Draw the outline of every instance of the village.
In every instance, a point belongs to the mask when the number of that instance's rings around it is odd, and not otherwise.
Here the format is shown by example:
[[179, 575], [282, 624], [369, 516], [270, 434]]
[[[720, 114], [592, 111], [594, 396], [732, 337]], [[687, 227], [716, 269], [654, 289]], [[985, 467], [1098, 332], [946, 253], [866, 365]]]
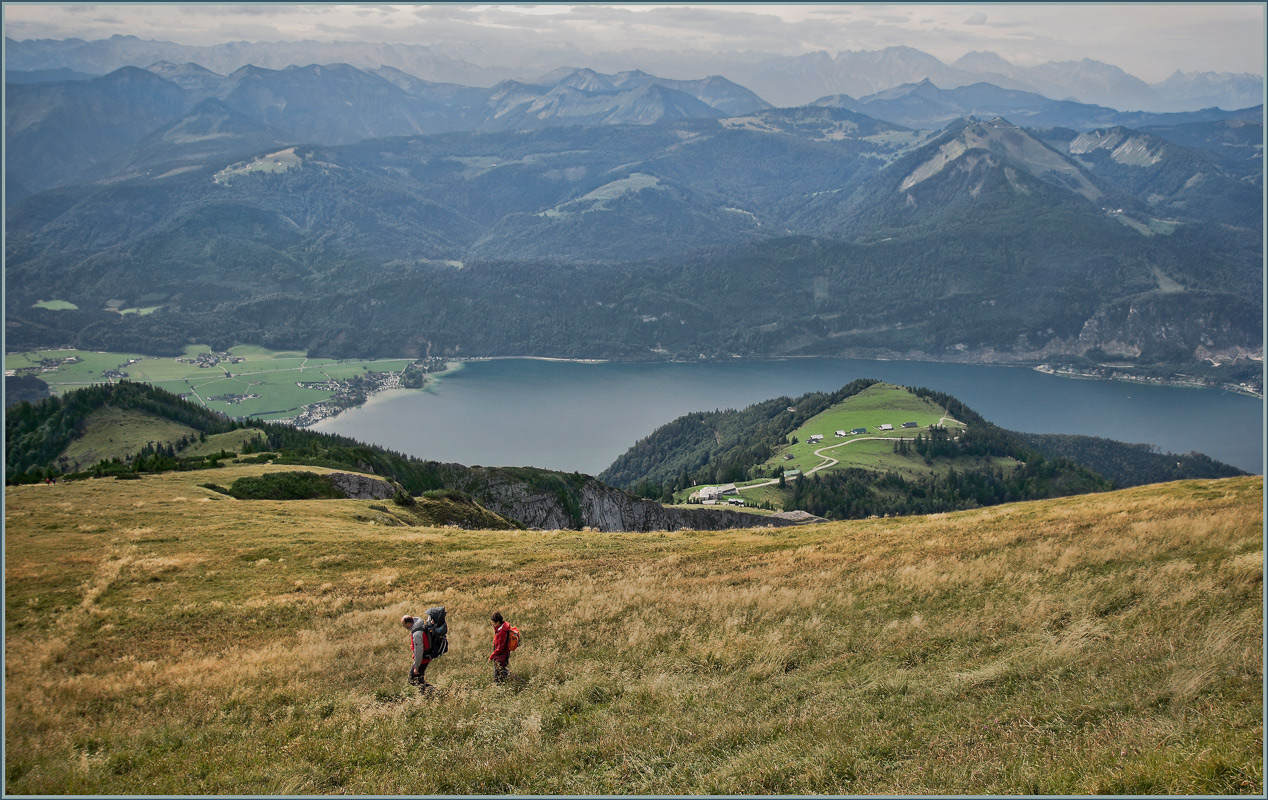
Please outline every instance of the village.
[[[1179, 375], [1168, 378], [1134, 374], [1116, 366], [1107, 365], [1096, 368], [1079, 368], [1041, 364], [1034, 367], [1035, 371], [1045, 374], [1078, 379], [1103, 380], [1112, 380], [1160, 386], [1170, 386], [1194, 388], [1214, 388], [1259, 399], [1263, 399], [1263, 387], [1261, 381], [1249, 382], [1232, 382], [1186, 375]], [[1213, 362], [1216, 367], [1220, 364]]]
[[306, 406], [291, 422], [297, 427], [308, 427], [320, 421], [334, 416], [348, 408], [362, 405], [368, 397], [383, 391], [402, 388], [402, 373], [394, 372], [369, 372], [364, 375], [344, 380], [328, 378], [322, 381], [296, 382], [299, 387], [333, 392], [332, 397], [327, 400]]

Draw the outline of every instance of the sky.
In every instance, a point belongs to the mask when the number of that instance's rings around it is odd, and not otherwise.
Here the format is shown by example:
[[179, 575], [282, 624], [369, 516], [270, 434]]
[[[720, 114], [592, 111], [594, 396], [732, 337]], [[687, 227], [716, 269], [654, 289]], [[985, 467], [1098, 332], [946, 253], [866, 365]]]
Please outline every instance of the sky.
[[876, 50], [895, 45], [915, 47], [950, 63], [971, 51], [992, 51], [1021, 66], [1088, 58], [1113, 64], [1148, 82], [1159, 82], [1175, 71], [1265, 73], [1265, 3], [1074, 3], [886, 4], [874, 3], [686, 4], [508, 3], [479, 5], [454, 3], [416, 4], [31, 3], [7, 1], [4, 5], [5, 36], [14, 39], [98, 39], [121, 34], [198, 46], [237, 41], [339, 40], [435, 45], [467, 48], [464, 59], [480, 65], [507, 65], [531, 51], [594, 53], [639, 49], [798, 54], [816, 51]]

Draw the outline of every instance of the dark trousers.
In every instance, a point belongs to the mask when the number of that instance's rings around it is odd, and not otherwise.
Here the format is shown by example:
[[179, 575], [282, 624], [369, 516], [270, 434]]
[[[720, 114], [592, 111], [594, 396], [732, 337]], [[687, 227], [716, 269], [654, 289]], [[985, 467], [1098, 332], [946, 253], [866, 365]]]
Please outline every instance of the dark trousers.
[[418, 686], [421, 688], [431, 685], [426, 683], [425, 678], [425, 672], [430, 660], [423, 660], [419, 667], [416, 675], [411, 667], [409, 678], [409, 684]]
[[508, 679], [509, 675], [508, 665], [509, 659], [506, 661], [494, 661], [494, 679], [496, 683], [500, 683], [504, 682]]

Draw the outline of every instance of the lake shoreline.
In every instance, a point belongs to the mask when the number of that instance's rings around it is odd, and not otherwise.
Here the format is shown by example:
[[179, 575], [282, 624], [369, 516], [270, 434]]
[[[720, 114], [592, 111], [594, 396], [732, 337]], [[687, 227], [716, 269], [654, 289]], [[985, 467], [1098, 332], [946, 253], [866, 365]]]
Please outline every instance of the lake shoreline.
[[721, 364], [782, 362], [819, 359], [834, 359], [863, 361], [941, 364], [1025, 369], [1056, 377], [1087, 381], [1120, 382], [1140, 385], [1195, 389], [1209, 389], [1263, 401], [1264, 396], [1250, 388], [1231, 384], [1210, 384], [1195, 379], [1157, 378], [1116, 374], [1108, 375], [1050, 366], [1046, 364], [986, 362], [963, 360], [946, 360], [942, 361], [912, 358], [865, 358], [798, 355], [724, 359], [658, 359], [650, 360], [596, 359], [518, 355], [514, 356], [484, 356], [447, 359], [446, 369], [429, 374], [423, 387], [417, 389], [401, 388], [384, 389], [370, 393], [362, 404], [342, 408], [337, 412], [302, 427], [311, 427], [322, 421], [333, 420], [352, 410], [363, 408], [413, 393], [429, 391], [433, 380], [438, 381], [461, 370], [464, 364], [501, 361], [534, 361], [550, 363], [583, 364]]

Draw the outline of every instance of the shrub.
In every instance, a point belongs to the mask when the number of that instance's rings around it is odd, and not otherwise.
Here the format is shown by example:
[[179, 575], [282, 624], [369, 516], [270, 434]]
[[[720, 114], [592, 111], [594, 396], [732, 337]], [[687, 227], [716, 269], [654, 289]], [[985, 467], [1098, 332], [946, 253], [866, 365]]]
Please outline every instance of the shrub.
[[328, 476], [310, 472], [297, 471], [276, 473], [253, 477], [249, 476], [237, 479], [229, 489], [229, 494], [238, 499], [293, 500], [312, 499], [345, 499], [345, 494], [335, 487]]

